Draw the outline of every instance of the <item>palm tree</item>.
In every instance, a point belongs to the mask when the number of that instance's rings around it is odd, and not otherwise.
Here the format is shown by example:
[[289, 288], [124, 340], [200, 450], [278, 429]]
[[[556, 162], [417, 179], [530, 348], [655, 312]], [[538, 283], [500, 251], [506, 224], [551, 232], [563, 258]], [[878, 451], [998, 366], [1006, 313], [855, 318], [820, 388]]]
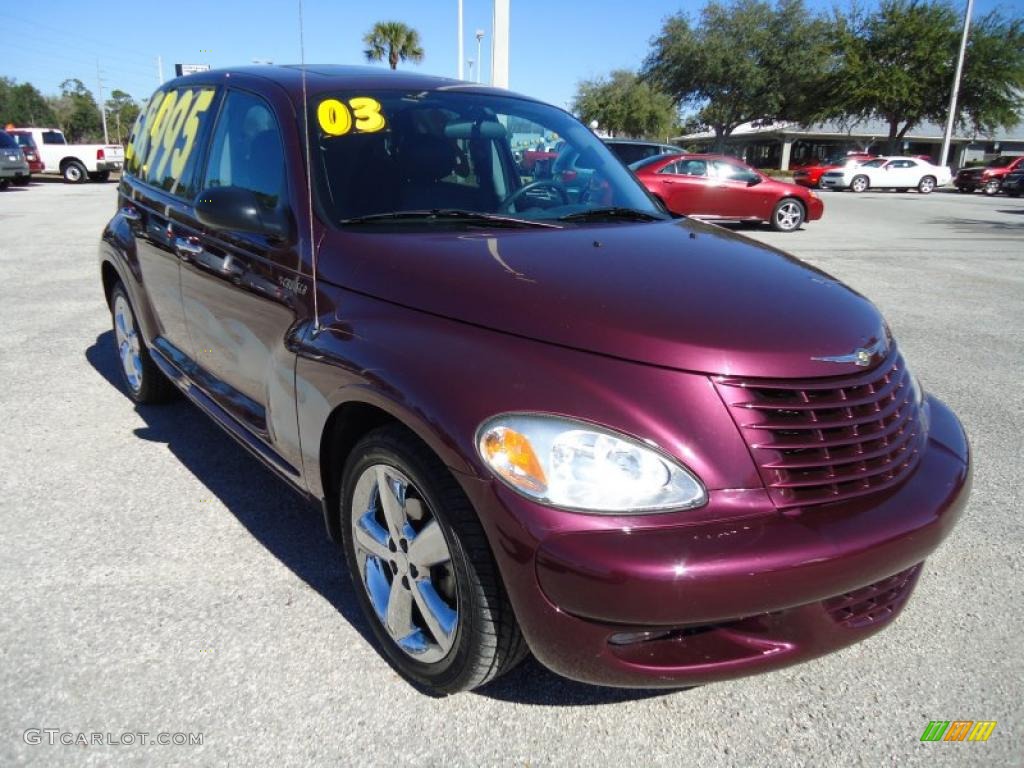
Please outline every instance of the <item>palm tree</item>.
[[367, 47], [364, 52], [367, 60], [371, 62], [381, 61], [386, 57], [392, 70], [397, 69], [398, 63], [407, 60], [417, 63], [422, 61], [424, 54], [417, 31], [401, 22], [377, 22], [363, 39]]

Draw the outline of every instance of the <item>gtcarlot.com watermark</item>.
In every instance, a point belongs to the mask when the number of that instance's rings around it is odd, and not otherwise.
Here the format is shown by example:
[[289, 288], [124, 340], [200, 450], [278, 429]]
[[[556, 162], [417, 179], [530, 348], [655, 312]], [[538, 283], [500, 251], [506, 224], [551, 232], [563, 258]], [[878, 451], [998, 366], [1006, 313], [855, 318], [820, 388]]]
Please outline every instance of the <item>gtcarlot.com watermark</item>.
[[192, 746], [203, 745], [204, 733], [123, 731], [118, 733], [112, 732], [91, 732], [73, 731], [56, 728], [28, 728], [23, 733], [23, 741], [29, 745], [102, 746]]

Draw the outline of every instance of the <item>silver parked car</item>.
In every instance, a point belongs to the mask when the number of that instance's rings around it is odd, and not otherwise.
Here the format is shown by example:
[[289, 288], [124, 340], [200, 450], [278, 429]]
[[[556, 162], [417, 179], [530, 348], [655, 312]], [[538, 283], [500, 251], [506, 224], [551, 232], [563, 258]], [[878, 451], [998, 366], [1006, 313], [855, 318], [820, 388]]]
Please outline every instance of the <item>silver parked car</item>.
[[13, 180], [27, 179], [30, 175], [28, 163], [20, 147], [11, 136], [4, 131], [0, 131], [0, 189], [6, 189]]

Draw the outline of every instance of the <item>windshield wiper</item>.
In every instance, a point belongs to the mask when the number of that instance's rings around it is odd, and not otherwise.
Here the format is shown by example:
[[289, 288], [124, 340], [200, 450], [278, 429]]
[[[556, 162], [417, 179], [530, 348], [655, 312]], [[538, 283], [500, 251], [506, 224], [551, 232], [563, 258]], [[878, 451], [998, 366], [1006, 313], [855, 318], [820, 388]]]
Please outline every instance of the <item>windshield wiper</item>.
[[623, 207], [603, 207], [573, 213], [562, 216], [557, 220], [566, 222], [595, 220], [602, 219], [615, 219], [635, 221], [656, 221], [665, 220], [665, 217], [631, 208]]
[[529, 227], [558, 228], [556, 224], [495, 214], [457, 209], [433, 209], [429, 210], [420, 210], [398, 211], [371, 214], [341, 220], [341, 225], [351, 225], [370, 224], [391, 221], [427, 221], [458, 220], [470, 222], [512, 227]]

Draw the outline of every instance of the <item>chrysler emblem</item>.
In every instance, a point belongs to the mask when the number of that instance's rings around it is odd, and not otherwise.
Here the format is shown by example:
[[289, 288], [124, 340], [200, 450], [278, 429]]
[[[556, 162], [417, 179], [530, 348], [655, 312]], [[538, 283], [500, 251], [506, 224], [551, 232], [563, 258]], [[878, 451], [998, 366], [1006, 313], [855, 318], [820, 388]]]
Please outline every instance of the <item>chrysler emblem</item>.
[[885, 339], [881, 339], [876, 343], [864, 348], [859, 348], [848, 354], [832, 356], [811, 357], [811, 359], [817, 361], [840, 363], [852, 363], [860, 367], [865, 367], [869, 366], [876, 355], [884, 355], [887, 349], [887, 343]]

